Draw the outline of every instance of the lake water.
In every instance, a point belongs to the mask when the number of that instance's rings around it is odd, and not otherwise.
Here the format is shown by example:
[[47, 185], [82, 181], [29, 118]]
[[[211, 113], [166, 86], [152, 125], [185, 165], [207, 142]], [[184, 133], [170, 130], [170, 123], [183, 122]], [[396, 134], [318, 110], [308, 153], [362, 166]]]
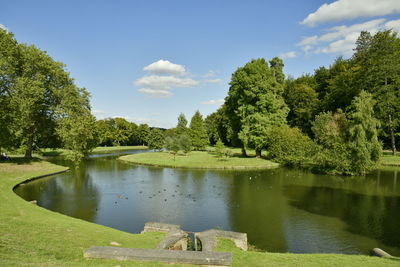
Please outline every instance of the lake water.
[[[192, 170], [150, 167], [128, 164], [116, 159], [123, 154], [138, 153], [142, 151], [127, 151], [111, 154], [95, 154], [83, 162], [79, 169], [73, 169], [69, 172], [34, 181], [16, 189], [16, 193], [27, 200], [37, 200], [39, 206], [74, 217], [133, 233], [139, 233], [147, 221], [155, 221], [181, 225], [182, 229], [189, 231], [201, 231], [212, 228], [216, 228], [248, 233], [248, 242], [260, 249], [273, 252], [369, 254], [372, 248], [379, 247], [394, 255], [400, 256], [400, 179], [396, 169], [379, 170], [365, 177], [350, 177], [319, 175], [299, 170], [289, 170], [284, 168], [252, 171]], [[62, 165], [70, 164], [60, 158], [52, 158], [52, 162]]]

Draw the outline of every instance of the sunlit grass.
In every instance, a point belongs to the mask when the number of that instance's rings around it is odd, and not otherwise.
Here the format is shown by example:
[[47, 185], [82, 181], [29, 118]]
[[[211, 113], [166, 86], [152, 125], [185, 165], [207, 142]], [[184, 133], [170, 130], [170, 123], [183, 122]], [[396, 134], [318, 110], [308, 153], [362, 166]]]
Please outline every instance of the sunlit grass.
[[242, 157], [239, 151], [231, 157], [226, 159], [216, 157], [215, 153], [202, 151], [193, 151], [185, 155], [182, 154], [174, 155], [168, 152], [158, 152], [134, 154], [120, 157], [119, 159], [133, 163], [140, 164], [158, 166], [168, 167], [191, 168], [214, 169], [239, 169], [262, 168], [275, 168], [279, 166], [278, 164], [262, 158], [248, 157]]

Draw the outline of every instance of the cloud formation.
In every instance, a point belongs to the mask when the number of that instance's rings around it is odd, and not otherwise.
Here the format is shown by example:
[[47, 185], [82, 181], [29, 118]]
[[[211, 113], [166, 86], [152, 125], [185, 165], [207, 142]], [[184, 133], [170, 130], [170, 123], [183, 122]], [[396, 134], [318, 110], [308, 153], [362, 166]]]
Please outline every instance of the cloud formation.
[[326, 22], [341, 21], [349, 19], [353, 19], [363, 17], [368, 17], [381, 16], [400, 13], [400, 0], [338, 0], [332, 3], [326, 5], [326, 3], [319, 7], [317, 11], [308, 15], [308, 16], [300, 23], [311, 27]]
[[221, 105], [226, 101], [223, 99], [220, 99], [216, 100], [211, 100], [202, 102], [202, 104], [207, 105]]
[[320, 35], [316, 35], [303, 38], [296, 46], [300, 46], [304, 53], [309, 54], [334, 53], [349, 56], [353, 53], [353, 49], [357, 46], [355, 43], [361, 32], [362, 31], [368, 31], [373, 34], [380, 30], [391, 29], [398, 31], [400, 30], [400, 20], [385, 21], [387, 20], [382, 18], [368, 21], [363, 23], [355, 24], [348, 26], [344, 25], [332, 27], [325, 30], [327, 33]]
[[167, 98], [174, 94], [170, 91], [176, 88], [190, 88], [198, 86], [201, 84], [218, 83], [222, 81], [220, 78], [208, 79], [203, 79], [216, 76], [216, 72], [211, 70], [206, 75], [194, 75], [186, 70], [185, 66], [173, 63], [167, 60], [163, 60], [161, 59], [143, 68], [143, 70], [148, 72], [148, 74], [134, 81], [134, 86], [139, 87], [138, 92], [143, 93], [158, 98]]
[[153, 74], [168, 74], [182, 76], [187, 74], [185, 67], [185, 66], [177, 64], [171, 63], [170, 61], [161, 59], [149, 65], [144, 67], [143, 70]]
[[297, 53], [295, 51], [291, 51], [289, 52], [280, 54], [279, 57], [283, 59], [292, 58], [293, 58], [297, 57]]
[[142, 93], [147, 94], [154, 97], [159, 98], [164, 98], [169, 97], [173, 95], [170, 91], [166, 90], [158, 89], [144, 88], [140, 88], [138, 91]]
[[197, 86], [199, 82], [190, 78], [182, 78], [174, 76], [167, 76], [152, 75], [148, 76], [145, 76], [135, 81], [135, 85], [139, 87], [143, 87], [148, 88], [162, 90], [168, 90], [175, 87], [176, 88], [185, 88]]

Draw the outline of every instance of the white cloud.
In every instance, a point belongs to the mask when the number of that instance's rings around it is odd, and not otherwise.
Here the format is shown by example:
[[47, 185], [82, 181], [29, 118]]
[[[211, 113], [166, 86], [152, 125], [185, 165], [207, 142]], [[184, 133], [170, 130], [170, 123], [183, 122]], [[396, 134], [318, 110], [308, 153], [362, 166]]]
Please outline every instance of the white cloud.
[[145, 76], [136, 80], [134, 84], [139, 87], [144, 87], [154, 89], [164, 90], [168, 90], [175, 87], [185, 88], [197, 86], [199, 82], [190, 78], [182, 78], [174, 76], [167, 76], [151, 75], [149, 76]]
[[8, 34], [9, 31], [7, 27], [2, 24], [0, 24], [0, 29], [5, 30]]
[[225, 102], [224, 99], [220, 99], [216, 100], [211, 100], [202, 102], [202, 104], [209, 105], [221, 105]]
[[361, 31], [368, 31], [373, 34], [380, 30], [389, 29], [396, 29], [400, 28], [400, 20], [387, 21], [383, 19], [376, 19], [361, 23], [348, 26], [345, 25], [337, 26], [327, 29], [327, 33], [320, 35], [321, 36], [316, 35], [305, 38], [297, 44], [306, 54], [333, 53], [349, 56], [353, 53], [353, 50], [356, 46], [355, 42], [359, 36]]
[[218, 83], [222, 82], [222, 79], [218, 78], [216, 79], [208, 79], [202, 81], [205, 83]]
[[162, 60], [160, 60], [149, 65], [144, 67], [143, 70], [153, 74], [169, 74], [181, 76], [189, 74], [188, 73], [185, 68], [185, 66], [177, 64], [171, 63], [170, 61], [160, 59]]
[[353, 19], [361, 17], [370, 17], [387, 15], [392, 14], [400, 13], [400, 0], [339, 0], [329, 4], [324, 4], [318, 8], [318, 10], [310, 14], [300, 23], [309, 26], [314, 26], [321, 23], [328, 22], [336, 21], [340, 21], [348, 19]]
[[217, 74], [217, 72], [213, 70], [209, 70], [206, 74], [202, 75], [203, 78], [215, 77]]
[[293, 58], [297, 57], [297, 53], [295, 51], [291, 51], [286, 53], [280, 54], [280, 55], [279, 57], [283, 59], [288, 58]]
[[172, 63], [166, 60], [160, 60], [142, 68], [149, 73], [148, 74], [134, 81], [134, 85], [139, 88], [138, 92], [147, 94], [153, 97], [164, 98], [174, 95], [171, 91], [175, 88], [190, 88], [209, 83], [218, 83], [222, 81], [220, 78], [208, 79], [195, 78], [200, 77], [204, 78], [209, 77], [214, 77], [217, 72], [210, 70], [206, 75], [196, 75], [192, 74], [186, 70], [185, 66]]
[[153, 97], [160, 98], [164, 98], [169, 97], [173, 95], [170, 91], [166, 90], [159, 89], [141, 88], [138, 91], [142, 93], [147, 94]]
[[400, 19], [398, 20], [394, 20], [390, 21], [385, 24], [385, 28], [389, 29], [393, 29], [395, 31], [400, 32]]

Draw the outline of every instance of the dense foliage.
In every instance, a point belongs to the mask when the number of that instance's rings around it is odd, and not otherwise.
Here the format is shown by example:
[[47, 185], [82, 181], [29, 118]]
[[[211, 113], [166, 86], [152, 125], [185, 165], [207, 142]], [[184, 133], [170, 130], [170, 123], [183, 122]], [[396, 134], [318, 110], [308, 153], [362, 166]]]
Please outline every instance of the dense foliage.
[[204, 150], [206, 146], [209, 143], [207, 131], [205, 127], [204, 122], [202, 118], [202, 116], [199, 111], [198, 112], [197, 110], [191, 119], [189, 127], [189, 131], [191, 142], [194, 151], [195, 150]]
[[97, 137], [90, 129], [94, 128], [95, 120], [90, 111], [89, 94], [84, 88], [78, 88], [65, 70], [63, 64], [55, 61], [45, 52], [32, 45], [20, 44], [15, 40], [12, 34], [0, 29], [0, 147], [11, 148], [23, 148], [26, 157], [32, 157], [33, 151], [41, 147], [62, 147], [70, 149], [70, 157], [77, 162], [97, 145]]
[[[267, 149], [270, 157], [284, 164], [302, 166], [312, 166], [315, 171], [342, 174], [365, 174], [377, 166], [383, 146], [390, 149], [396, 155], [400, 123], [400, 39], [395, 31], [380, 31], [373, 35], [367, 32], [362, 32], [357, 41], [354, 55], [349, 60], [339, 56], [330, 67], [319, 67], [313, 74], [305, 74], [295, 79], [290, 77], [285, 80], [283, 72], [283, 62], [277, 58], [272, 59], [269, 64], [263, 59], [252, 60], [233, 73], [228, 94], [223, 105], [205, 119], [210, 143], [215, 145], [220, 138], [225, 145], [240, 146], [245, 156], [246, 148], [255, 148], [259, 157], [262, 149]], [[313, 156], [308, 157], [311, 148]]]

